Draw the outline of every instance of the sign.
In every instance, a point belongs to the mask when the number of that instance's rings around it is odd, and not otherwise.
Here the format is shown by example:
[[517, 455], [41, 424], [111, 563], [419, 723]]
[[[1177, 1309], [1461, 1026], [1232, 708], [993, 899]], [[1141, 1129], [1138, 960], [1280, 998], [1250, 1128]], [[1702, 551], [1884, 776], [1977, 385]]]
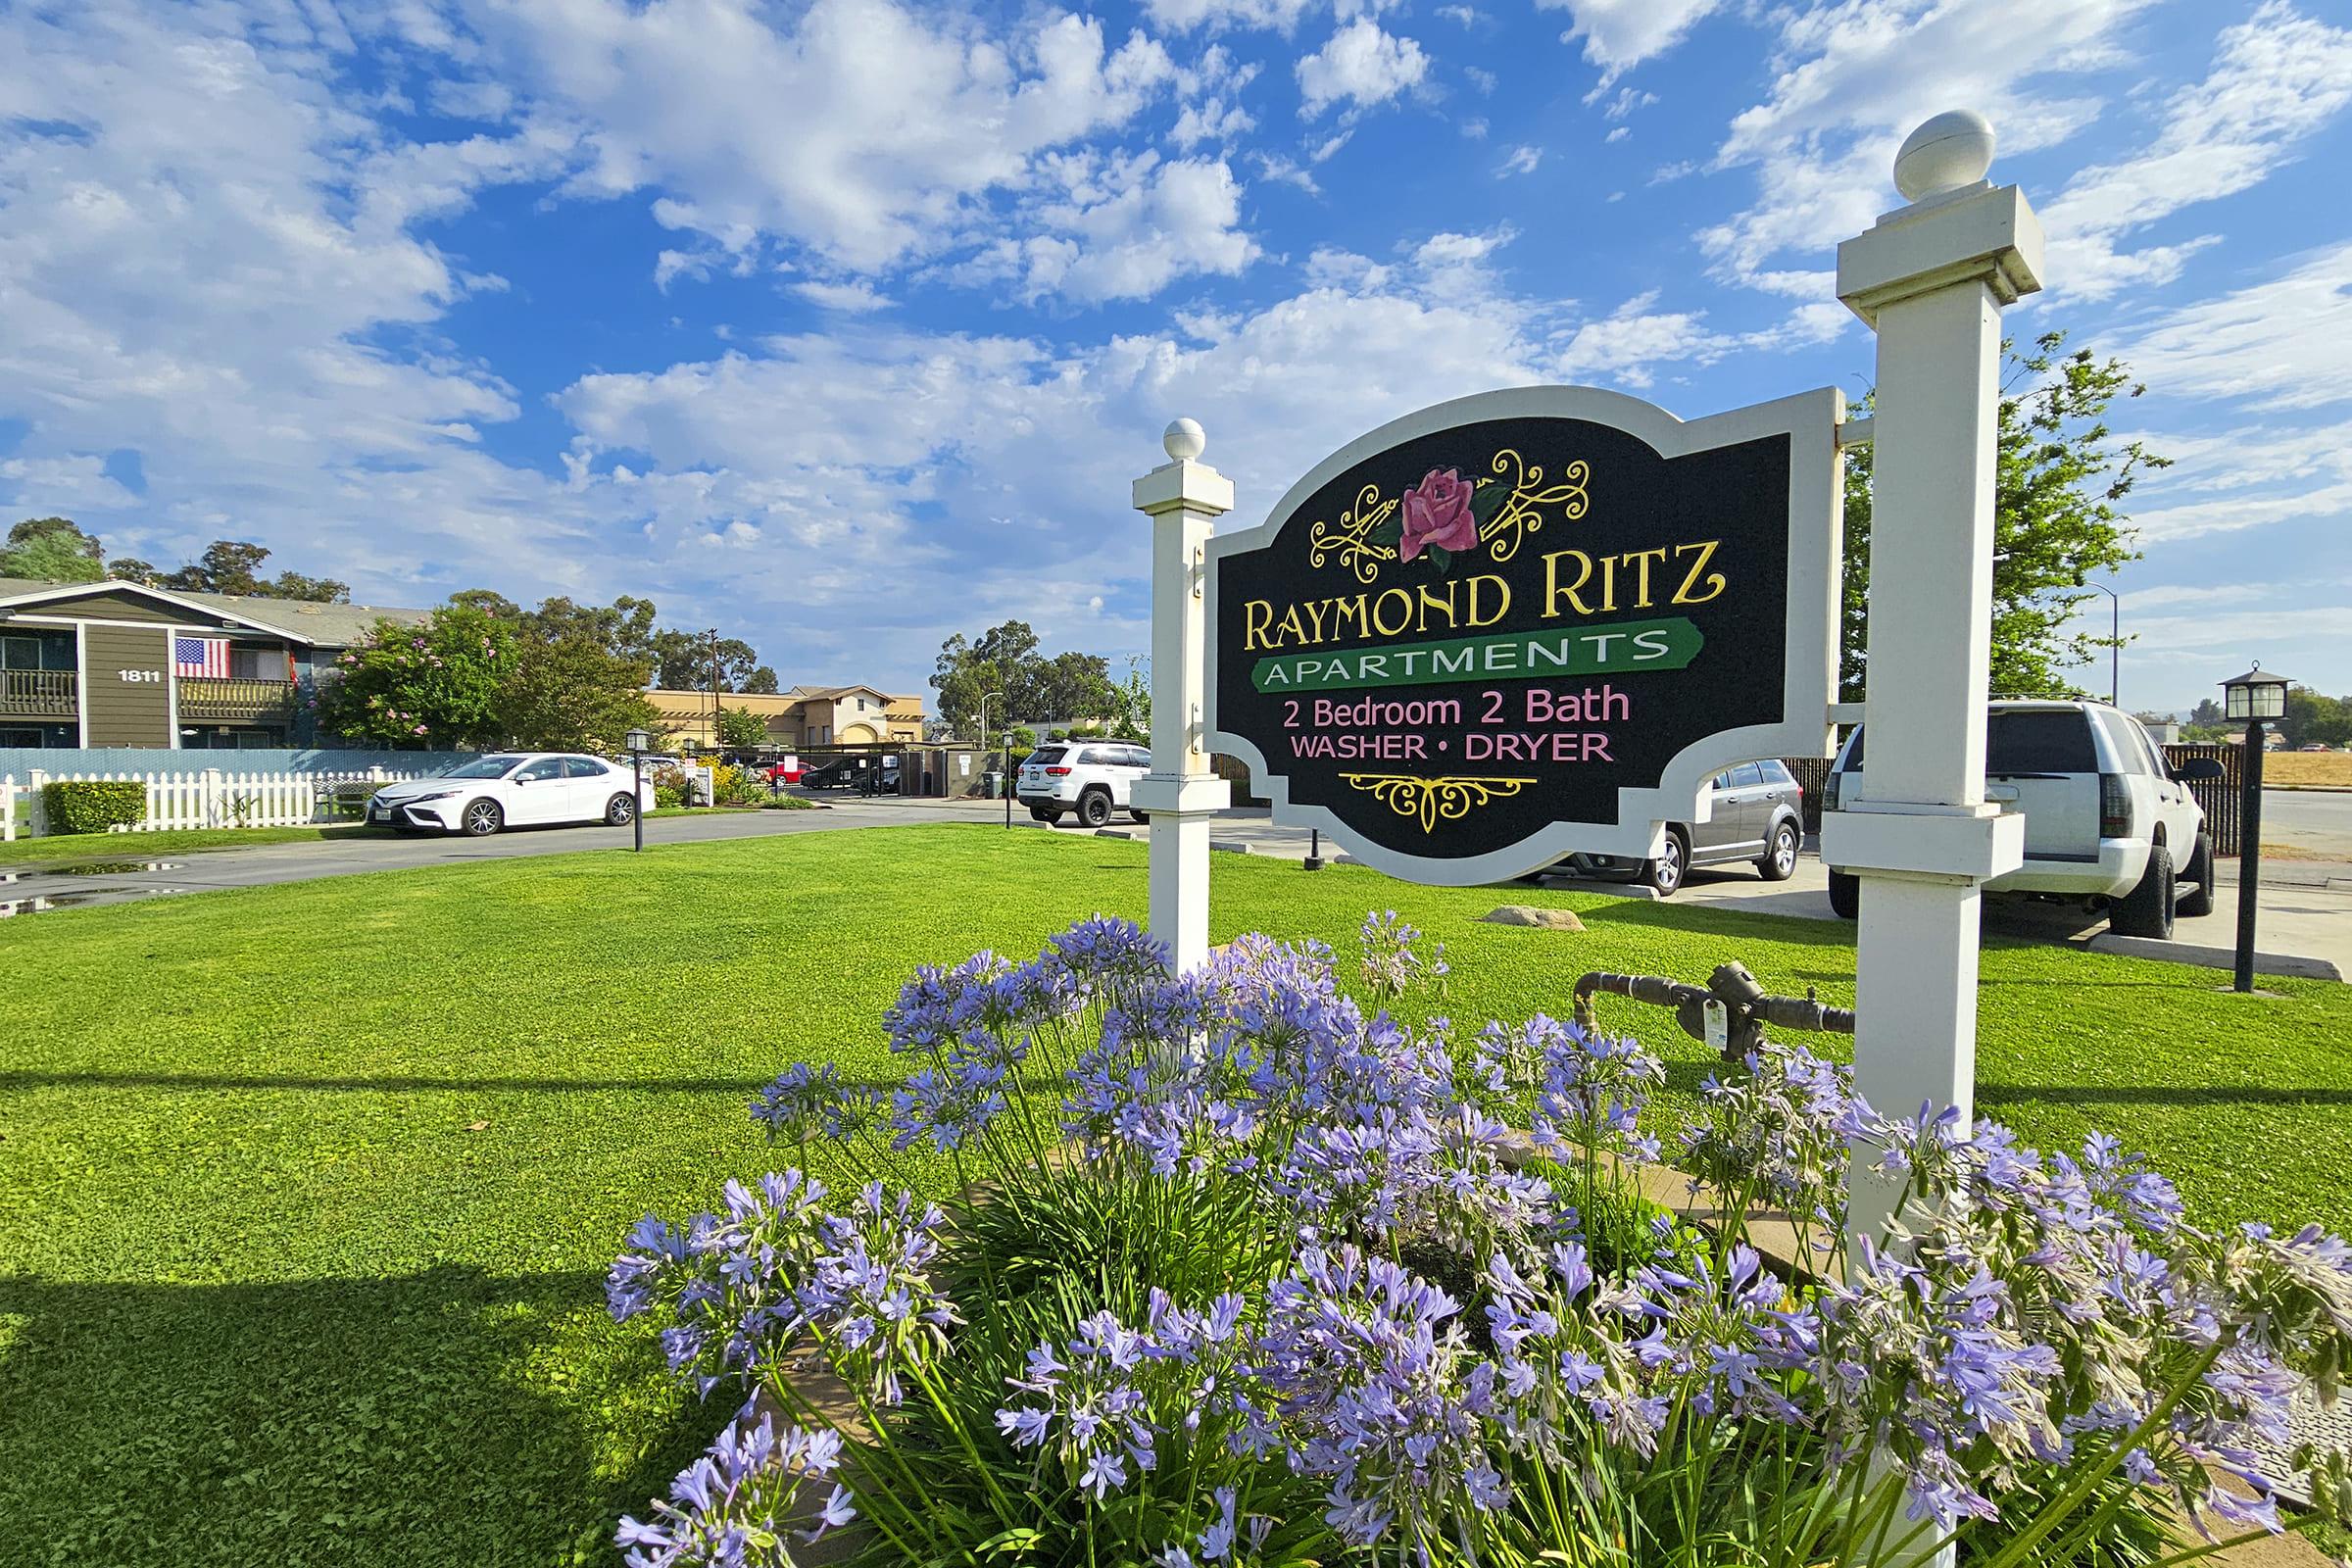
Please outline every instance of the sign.
[[1836, 676], [1840, 394], [1830, 388], [1686, 423], [1642, 401], [1593, 388], [1546, 387], [1486, 393], [1408, 415], [1348, 445], [1294, 485], [1260, 528], [1211, 538], [1206, 559], [1210, 745], [1248, 760], [1281, 821], [1329, 831], [1362, 860], [1409, 880], [1459, 886], [1521, 875], [1577, 851], [1642, 857], [1655, 853], [1664, 822], [1708, 820], [1706, 780], [1729, 764], [1764, 757], [1826, 755]]

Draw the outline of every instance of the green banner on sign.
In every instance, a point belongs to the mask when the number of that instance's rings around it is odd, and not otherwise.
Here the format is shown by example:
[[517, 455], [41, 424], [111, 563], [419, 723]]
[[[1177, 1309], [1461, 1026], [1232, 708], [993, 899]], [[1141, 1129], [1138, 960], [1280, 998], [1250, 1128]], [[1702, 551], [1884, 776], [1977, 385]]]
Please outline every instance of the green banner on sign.
[[1259, 692], [1273, 693], [1684, 669], [1703, 647], [1703, 635], [1690, 618], [1678, 616], [1661, 619], [1388, 646], [1371, 649], [1291, 654], [1262, 658], [1252, 668], [1252, 683]]

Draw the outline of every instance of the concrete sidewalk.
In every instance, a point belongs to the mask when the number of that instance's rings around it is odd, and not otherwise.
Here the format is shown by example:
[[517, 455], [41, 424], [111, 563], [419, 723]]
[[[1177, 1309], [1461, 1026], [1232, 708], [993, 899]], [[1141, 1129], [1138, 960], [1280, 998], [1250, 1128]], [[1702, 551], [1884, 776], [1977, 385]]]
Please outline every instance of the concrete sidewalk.
[[[2258, 921], [2260, 952], [2275, 958], [2318, 960], [2333, 966], [2338, 976], [2352, 976], [2352, 886], [2330, 886], [2325, 878], [2274, 878], [2273, 869], [2333, 862], [2265, 861]], [[1768, 884], [1747, 866], [1692, 869], [1672, 904], [1820, 920], [1838, 919], [1828, 902], [1827, 871], [1810, 843], [1789, 880]], [[2127, 951], [2123, 939], [2109, 939], [2105, 918], [2078, 906], [1995, 896], [1986, 900], [1984, 929], [1987, 935], [2053, 942], [2105, 951]], [[2236, 887], [2226, 880], [2218, 884], [2215, 913], [2179, 920], [2170, 952], [2132, 941], [2132, 955], [2210, 963], [2216, 949], [2225, 955], [2235, 946]], [[1274, 824], [1265, 808], [1242, 808], [1225, 814], [1211, 831], [1215, 842], [1256, 855], [1299, 860], [1309, 852], [1309, 834]], [[1622, 885], [1579, 881], [1577, 890], [1648, 898], [1647, 891]], [[1102, 831], [1141, 841], [1147, 830], [1121, 821]], [[1328, 838], [1321, 845], [1327, 859], [1341, 853]], [[2298, 972], [2297, 966], [2273, 964], [2265, 970]]]

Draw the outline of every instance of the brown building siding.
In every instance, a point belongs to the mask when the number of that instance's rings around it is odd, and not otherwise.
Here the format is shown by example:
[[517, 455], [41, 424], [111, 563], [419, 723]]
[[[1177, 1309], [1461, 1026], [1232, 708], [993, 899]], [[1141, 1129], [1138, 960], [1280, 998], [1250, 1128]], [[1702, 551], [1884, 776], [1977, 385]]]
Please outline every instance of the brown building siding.
[[96, 747], [171, 747], [175, 740], [172, 724], [172, 638], [167, 626], [129, 627], [85, 622], [81, 627], [87, 746]]
[[220, 618], [188, 612], [118, 592], [108, 592], [68, 599], [63, 598], [26, 608], [24, 613], [41, 616], [62, 616], [122, 620], [163, 625], [206, 623]]

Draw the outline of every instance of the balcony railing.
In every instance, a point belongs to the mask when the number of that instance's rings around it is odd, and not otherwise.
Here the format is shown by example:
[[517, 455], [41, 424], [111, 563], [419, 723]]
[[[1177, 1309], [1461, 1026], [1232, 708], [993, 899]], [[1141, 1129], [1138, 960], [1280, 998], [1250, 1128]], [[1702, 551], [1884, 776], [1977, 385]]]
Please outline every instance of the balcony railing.
[[291, 717], [296, 687], [293, 682], [248, 678], [183, 677], [179, 680], [178, 712], [182, 720], [284, 722]]
[[58, 671], [10, 669], [0, 672], [0, 714], [73, 718], [77, 714], [78, 677], [74, 671]]

